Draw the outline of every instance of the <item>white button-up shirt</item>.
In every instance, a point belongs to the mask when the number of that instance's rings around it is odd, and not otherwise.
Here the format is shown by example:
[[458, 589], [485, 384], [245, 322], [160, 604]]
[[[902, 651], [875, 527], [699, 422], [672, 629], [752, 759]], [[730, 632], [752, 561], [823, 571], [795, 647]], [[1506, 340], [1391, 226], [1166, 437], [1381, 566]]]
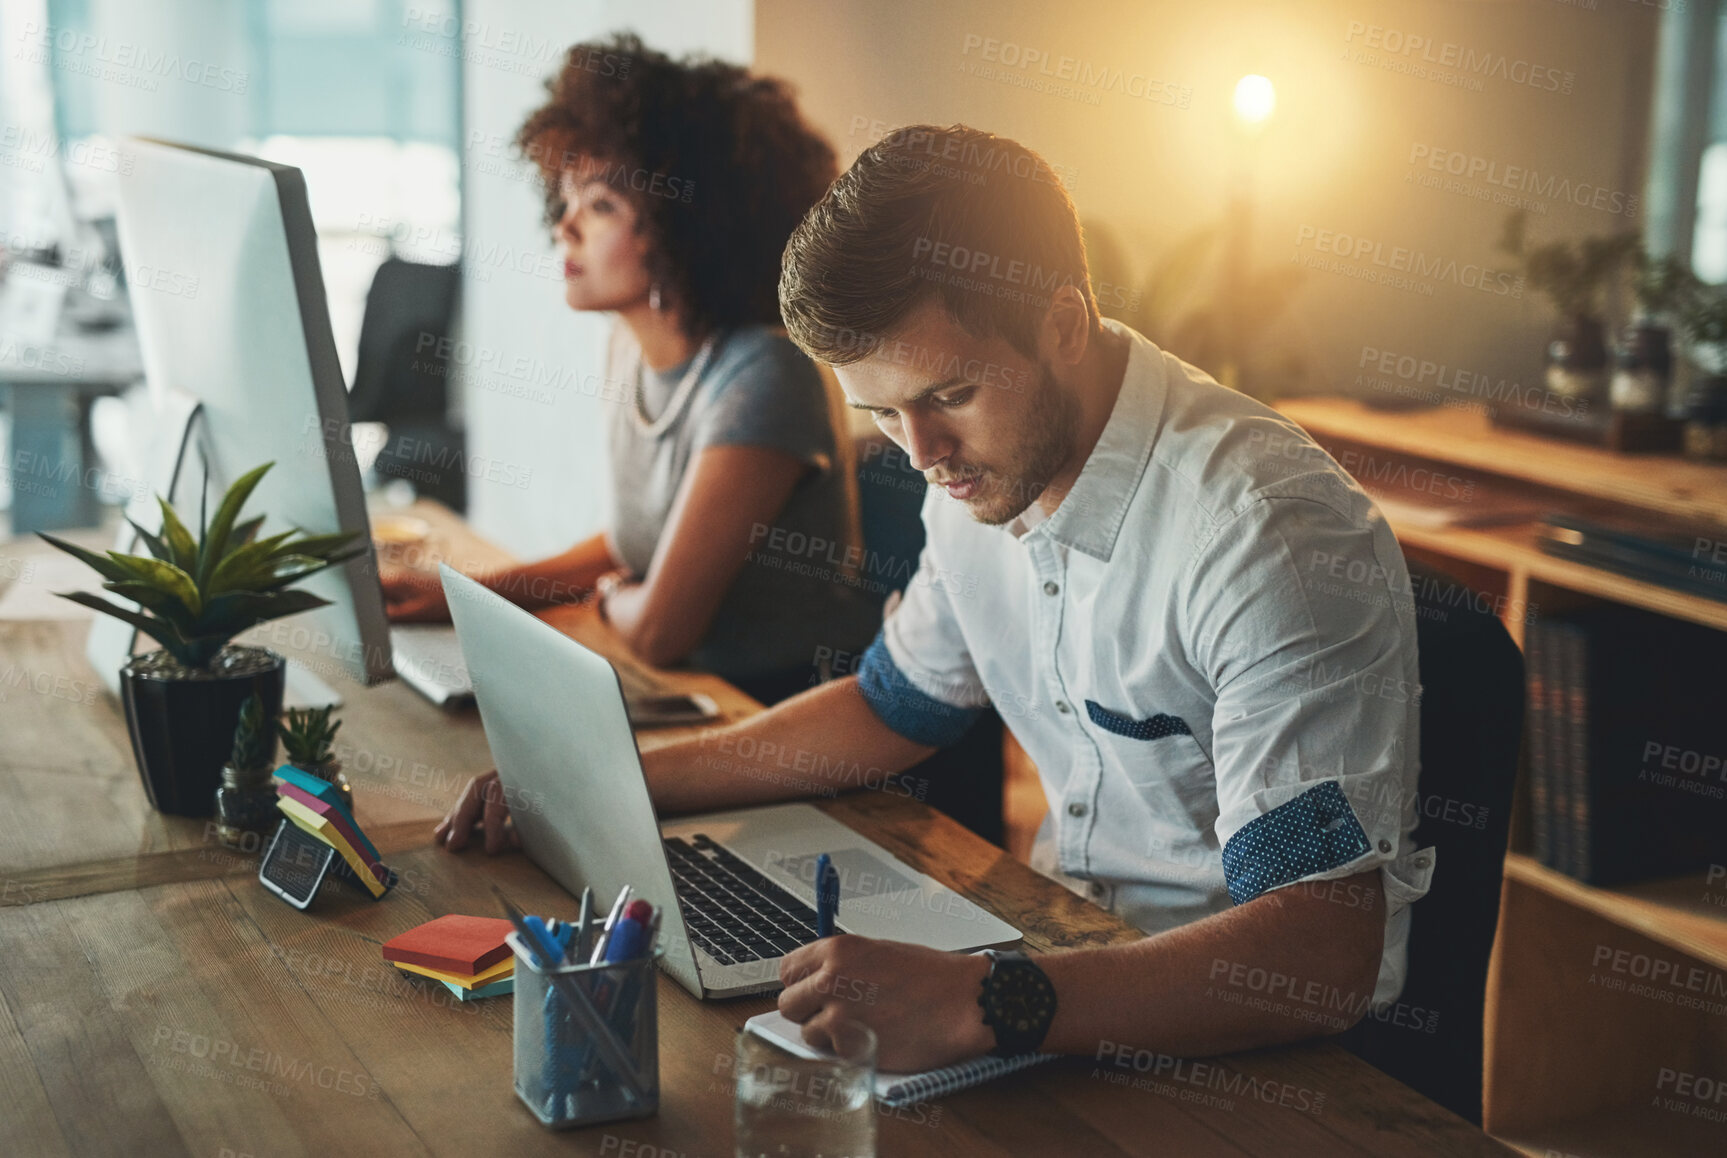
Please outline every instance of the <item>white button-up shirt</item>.
[[1403, 555], [1386, 522], [1360, 487], [1293, 423], [1168, 354], [1125, 326], [1103, 323], [1132, 343], [1123, 383], [1109, 420], [1071, 491], [1047, 518], [1035, 504], [1005, 527], [982, 525], [935, 487], [922, 509], [928, 538], [917, 574], [859, 668], [861, 691], [889, 727], [927, 743], [952, 742], [978, 705], [992, 703], [1038, 768], [1049, 807], [1032, 863], [1150, 933], [1172, 928], [1281, 887], [1382, 869], [1386, 910], [1384, 950], [1374, 1003], [1393, 1001], [1402, 988], [1411, 903], [1426, 892], [1435, 854], [1413, 848], [1419, 746], [1416, 623]]

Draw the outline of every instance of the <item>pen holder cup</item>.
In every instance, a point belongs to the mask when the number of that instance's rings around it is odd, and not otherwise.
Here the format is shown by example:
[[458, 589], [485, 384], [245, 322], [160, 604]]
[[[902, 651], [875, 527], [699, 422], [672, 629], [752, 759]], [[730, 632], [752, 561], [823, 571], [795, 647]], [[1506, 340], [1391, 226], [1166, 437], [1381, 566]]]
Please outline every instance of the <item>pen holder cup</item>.
[[544, 1126], [560, 1129], [652, 1115], [658, 1110], [657, 993], [656, 965], [664, 949], [631, 961], [597, 965], [560, 964], [546, 969], [513, 932], [506, 938], [516, 957], [514, 999], [514, 1078], [516, 1093]]

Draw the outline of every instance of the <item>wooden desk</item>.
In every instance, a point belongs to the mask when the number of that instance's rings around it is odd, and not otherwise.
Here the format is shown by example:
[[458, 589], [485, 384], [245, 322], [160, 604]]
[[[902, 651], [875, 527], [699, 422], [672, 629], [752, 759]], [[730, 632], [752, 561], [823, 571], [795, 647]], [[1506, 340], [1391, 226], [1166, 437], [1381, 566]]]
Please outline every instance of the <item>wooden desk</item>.
[[[380, 959], [380, 942], [442, 912], [490, 913], [493, 882], [527, 911], [572, 912], [574, 902], [522, 855], [448, 854], [430, 845], [430, 825], [469, 773], [485, 767], [483, 735], [473, 712], [445, 716], [394, 684], [348, 691], [342, 736], [356, 739], [349, 765], [359, 812], [403, 882], [379, 903], [341, 887], [322, 894], [309, 914], [286, 907], [257, 884], [255, 860], [207, 842], [200, 822], [150, 817], [133, 849], [120, 848], [129, 818], [147, 814], [115, 706], [14, 691], [0, 712], [0, 906], [0, 1154], [553, 1154], [720, 1156], [732, 1153], [732, 1089], [727, 1070], [735, 1029], [773, 998], [701, 1003], [661, 976], [661, 1112], [652, 1119], [557, 1134], [542, 1129], [512, 1093], [510, 1000], [460, 1004], [405, 979]], [[1113, 1070], [1140, 1088], [1111, 1083], [1096, 1064], [1078, 1058], [880, 1118], [880, 1153], [992, 1155], [1280, 1155], [1509, 1154], [1478, 1130], [1328, 1043], [1234, 1055], [1185, 1080]], [[917, 802], [865, 791], [818, 804], [908, 862], [1021, 927], [1034, 950], [1132, 940], [1138, 933]], [[0, 624], [0, 653], [55, 678], [92, 679], [82, 657], [83, 624]], [[88, 816], [102, 821], [93, 847], [77, 843]], [[644, 732], [644, 748], [671, 737]]]

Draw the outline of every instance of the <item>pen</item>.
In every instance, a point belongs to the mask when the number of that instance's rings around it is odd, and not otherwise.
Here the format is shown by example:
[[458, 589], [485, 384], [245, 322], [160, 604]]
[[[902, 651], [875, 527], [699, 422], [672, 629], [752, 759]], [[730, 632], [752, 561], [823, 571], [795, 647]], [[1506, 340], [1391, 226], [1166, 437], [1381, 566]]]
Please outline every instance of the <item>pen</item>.
[[816, 872], [817, 912], [817, 936], [825, 938], [833, 935], [839, 902], [839, 883], [838, 874], [828, 853], [818, 855]]
[[562, 959], [563, 954], [562, 947], [547, 927], [543, 919], [532, 915], [523, 915], [522, 926], [525, 930], [524, 939], [537, 956], [542, 967], [546, 969], [554, 968]]
[[607, 944], [604, 959], [607, 964], [620, 963], [635, 959], [641, 955], [653, 913], [652, 906], [644, 900], [635, 900], [629, 904], [622, 919], [618, 922]]
[[[622, 918], [617, 921], [604, 947], [606, 965], [618, 965], [634, 961], [641, 956], [654, 910], [646, 900], [637, 899], [629, 903]], [[632, 1040], [627, 1019], [620, 1024], [619, 1010], [633, 1011], [638, 980], [634, 975], [627, 976], [620, 986], [615, 975], [609, 970], [599, 974], [595, 981], [593, 993], [594, 1004], [600, 1010], [608, 1025], [615, 1027], [625, 1042]], [[584, 1082], [591, 1072], [592, 1056], [591, 1050], [584, 1059], [578, 1072]]]
[[589, 964], [600, 964], [605, 958], [606, 946], [629, 901], [632, 890], [626, 883], [621, 889], [600, 933], [589, 959]]
[[[645, 900], [637, 899], [628, 906], [624, 919], [620, 922], [608, 948], [607, 963], [621, 963], [638, 959], [652, 952], [651, 937], [659, 913]], [[610, 1007], [605, 1010], [608, 1020], [627, 1035], [640, 978], [639, 974], [630, 977], [620, 989]]]
[[593, 913], [593, 895], [591, 887], [584, 887], [580, 901], [580, 906], [576, 926], [576, 931], [571, 951], [566, 960], [572, 962], [579, 962], [585, 959], [589, 951], [588, 944], [589, 928]]

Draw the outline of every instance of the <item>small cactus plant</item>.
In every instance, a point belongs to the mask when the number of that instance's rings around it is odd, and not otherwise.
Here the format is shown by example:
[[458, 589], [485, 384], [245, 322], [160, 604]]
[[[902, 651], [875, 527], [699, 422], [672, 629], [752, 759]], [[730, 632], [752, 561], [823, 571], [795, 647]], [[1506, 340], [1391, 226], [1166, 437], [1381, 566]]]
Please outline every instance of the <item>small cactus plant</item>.
[[275, 728], [266, 714], [262, 700], [256, 692], [243, 705], [239, 714], [230, 762], [237, 771], [268, 770], [273, 767], [277, 740]]
[[341, 721], [330, 722], [331, 706], [311, 709], [288, 709], [278, 727], [289, 763], [304, 770], [330, 778], [322, 771], [333, 759], [333, 739]]

